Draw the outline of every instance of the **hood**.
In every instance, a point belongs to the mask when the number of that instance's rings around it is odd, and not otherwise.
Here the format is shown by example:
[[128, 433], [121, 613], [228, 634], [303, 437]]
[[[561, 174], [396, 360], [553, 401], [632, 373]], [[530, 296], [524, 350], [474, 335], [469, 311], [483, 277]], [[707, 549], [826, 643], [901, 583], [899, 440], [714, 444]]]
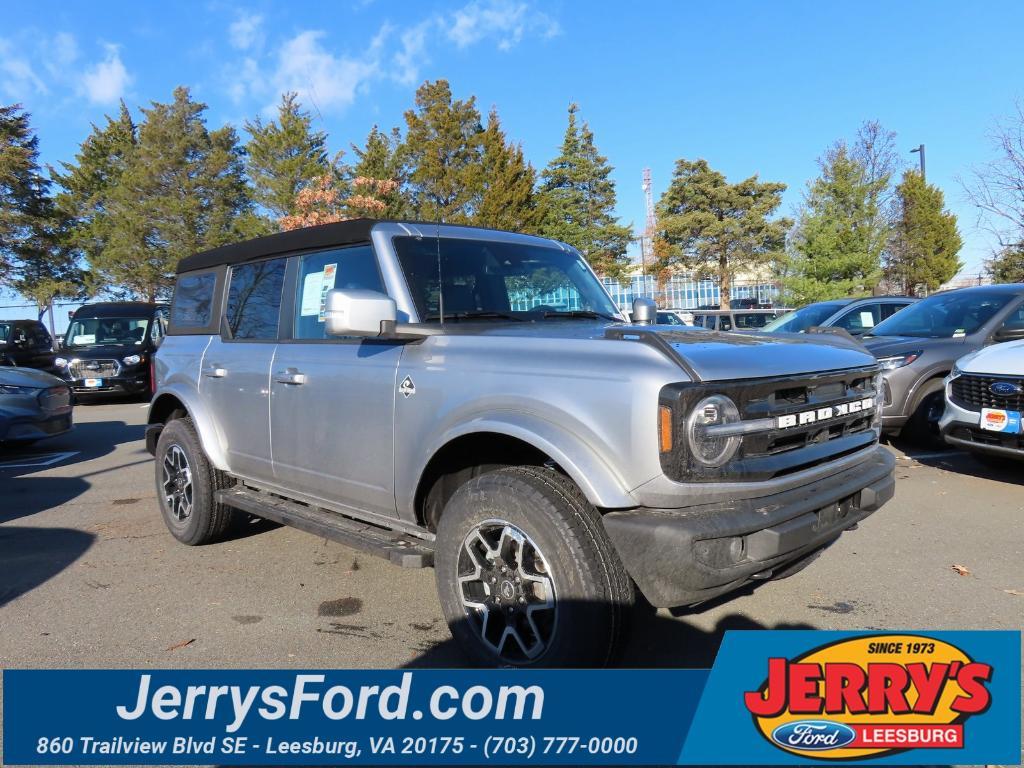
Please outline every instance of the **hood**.
[[1024, 341], [1015, 341], [991, 345], [964, 356], [957, 361], [957, 367], [963, 372], [968, 373], [991, 374], [1003, 376], [1024, 377]]
[[57, 377], [40, 370], [20, 367], [6, 367], [0, 367], [0, 384], [13, 386], [26, 387], [48, 388], [56, 386], [66, 386], [66, 382]]
[[875, 357], [880, 358], [898, 355], [925, 349], [936, 346], [936, 342], [943, 344], [963, 340], [961, 339], [938, 339], [914, 337], [880, 336], [862, 340], [864, 345]]
[[74, 358], [86, 360], [91, 359], [119, 359], [132, 354], [141, 354], [148, 346], [144, 343], [137, 344], [133, 343], [113, 344], [83, 347], [61, 347], [60, 356], [70, 359]]
[[607, 340], [612, 339], [626, 343], [645, 341], [662, 350], [668, 357], [704, 381], [730, 380], [795, 375], [873, 366], [877, 362], [857, 340], [834, 334], [776, 334], [760, 332], [737, 332], [727, 333], [675, 326], [610, 324], [606, 321], [551, 320], [542, 322], [464, 322], [445, 324], [445, 335], [465, 335], [542, 339]]
[[832, 334], [776, 334], [760, 332], [725, 333], [700, 330], [675, 330], [668, 327], [613, 326], [608, 329], [609, 335], [627, 340], [647, 332], [662, 340], [677, 357], [703, 381], [715, 381], [797, 375], [874, 366], [877, 361], [855, 340]]

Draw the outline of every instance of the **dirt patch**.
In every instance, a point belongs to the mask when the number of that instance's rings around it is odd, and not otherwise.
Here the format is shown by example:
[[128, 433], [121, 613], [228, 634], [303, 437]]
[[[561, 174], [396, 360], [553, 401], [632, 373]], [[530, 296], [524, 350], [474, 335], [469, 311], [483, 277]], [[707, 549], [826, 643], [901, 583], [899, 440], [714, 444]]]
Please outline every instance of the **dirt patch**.
[[320, 604], [318, 611], [318, 615], [322, 617], [342, 617], [357, 614], [362, 610], [362, 601], [354, 597], [345, 597], [335, 600], [325, 601]]
[[255, 615], [239, 615], [231, 617], [238, 623], [244, 625], [250, 625], [258, 623], [263, 620], [263, 616]]

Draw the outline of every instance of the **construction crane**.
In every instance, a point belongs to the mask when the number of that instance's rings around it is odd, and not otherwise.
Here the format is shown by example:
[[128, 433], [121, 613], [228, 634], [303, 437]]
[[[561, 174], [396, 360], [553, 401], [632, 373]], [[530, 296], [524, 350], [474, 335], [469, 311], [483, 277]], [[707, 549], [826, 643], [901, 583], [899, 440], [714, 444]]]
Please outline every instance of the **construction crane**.
[[654, 250], [653, 246], [656, 224], [650, 168], [644, 168], [643, 173], [643, 182], [642, 187], [645, 197], [645, 210], [646, 216], [645, 229], [641, 239], [641, 262], [644, 290], [645, 295], [647, 291], [647, 262], [654, 264]]

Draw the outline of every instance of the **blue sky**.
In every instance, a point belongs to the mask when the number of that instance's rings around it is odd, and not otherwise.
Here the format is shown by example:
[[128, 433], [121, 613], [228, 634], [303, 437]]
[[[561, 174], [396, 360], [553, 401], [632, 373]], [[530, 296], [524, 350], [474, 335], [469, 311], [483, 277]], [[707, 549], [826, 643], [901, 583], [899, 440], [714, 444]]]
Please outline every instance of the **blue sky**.
[[213, 1], [190, 3], [79, 3], [45, 2], [5, 4], [0, 35], [0, 102], [21, 102], [33, 115], [45, 163], [69, 159], [90, 128], [122, 98], [134, 109], [152, 100], [167, 101], [175, 85], [185, 84], [207, 105], [210, 124], [235, 123], [271, 109], [283, 90], [298, 90], [337, 150], [362, 140], [372, 125], [401, 125], [418, 83], [446, 77], [458, 98], [475, 94], [483, 112], [496, 105], [507, 130], [539, 169], [554, 155], [563, 134], [567, 103], [576, 100], [615, 170], [622, 221], [643, 227], [642, 168], [651, 167], [656, 197], [666, 187], [675, 159], [703, 157], [734, 180], [753, 174], [789, 184], [782, 212], [791, 214], [816, 168], [816, 158], [836, 139], [852, 136], [863, 119], [877, 119], [897, 133], [908, 164], [917, 161], [908, 151], [922, 142], [927, 146], [928, 180], [942, 186], [967, 243], [961, 257], [975, 273], [990, 247], [956, 179], [992, 156], [987, 134], [1024, 94], [1019, 37], [1024, 24], [1024, 2], [838, 2], [630, 3], [511, 0], [463, 0], [408, 3], [377, 0], [290, 3]]

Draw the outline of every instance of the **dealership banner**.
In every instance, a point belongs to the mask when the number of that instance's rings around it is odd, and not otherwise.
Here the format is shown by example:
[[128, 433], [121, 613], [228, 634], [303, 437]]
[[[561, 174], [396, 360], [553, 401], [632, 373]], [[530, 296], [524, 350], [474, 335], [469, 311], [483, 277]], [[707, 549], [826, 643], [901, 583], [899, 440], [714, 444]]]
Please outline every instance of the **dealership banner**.
[[491, 763], [500, 765], [809, 764], [1016, 764], [1021, 758], [1021, 633], [997, 631], [901, 632], [749, 631], [727, 633], [712, 670], [5, 670], [3, 674], [3, 765], [193, 765], [442, 765]]

